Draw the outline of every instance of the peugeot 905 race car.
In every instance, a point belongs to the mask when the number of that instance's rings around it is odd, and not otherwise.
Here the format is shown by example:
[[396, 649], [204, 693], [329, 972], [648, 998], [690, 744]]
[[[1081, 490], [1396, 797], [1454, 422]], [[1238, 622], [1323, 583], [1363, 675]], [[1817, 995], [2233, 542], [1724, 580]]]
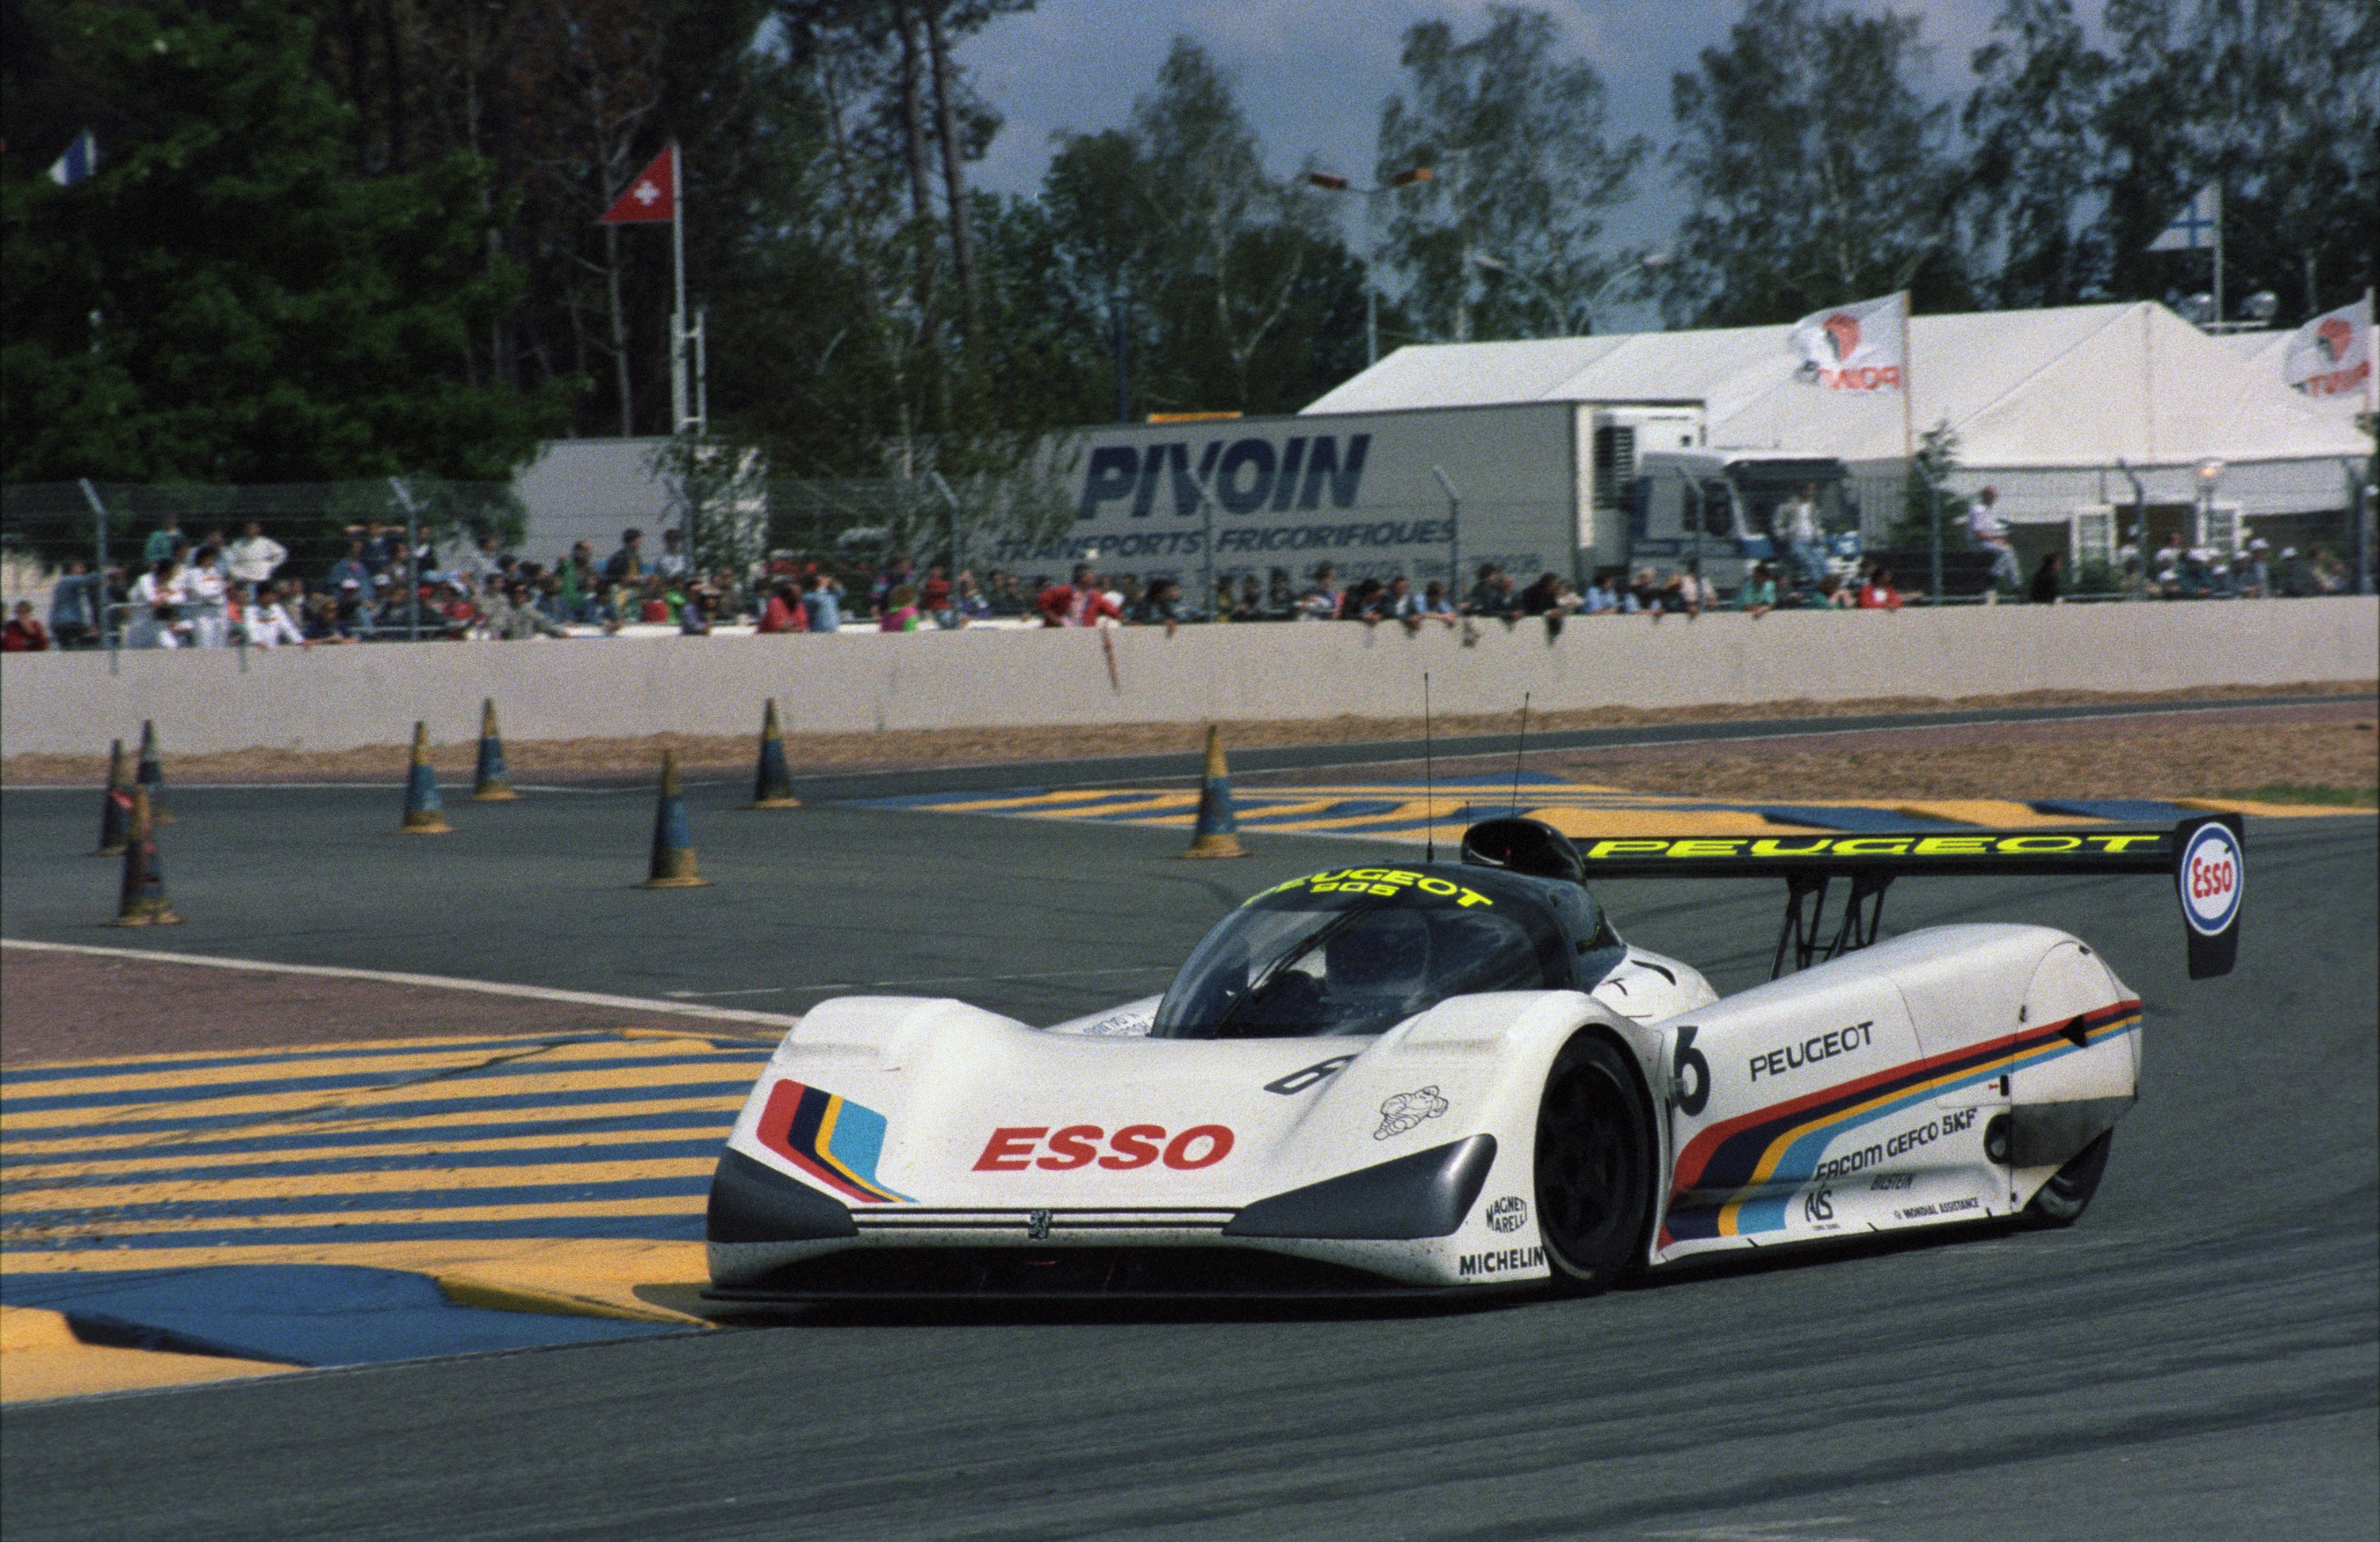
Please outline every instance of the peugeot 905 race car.
[[[2015, 924], [1949, 925], [1876, 940], [1883, 892], [1898, 877], [2159, 872], [2177, 884], [2194, 977], [2228, 972], [2236, 947], [2245, 856], [2239, 820], [2223, 815], [2173, 829], [1572, 841], [1545, 824], [1513, 818], [1472, 826], [1457, 863], [1374, 864], [1318, 872], [1258, 893], [1212, 929], [1163, 994], [1042, 1029], [951, 1000], [853, 996], [820, 1004], [785, 1036], [736, 1121], [710, 1186], [707, 1232], [712, 1297], [749, 1301], [928, 1293], [1293, 1293], [1605, 1285], [1633, 1270], [1718, 1252], [2000, 1218], [2060, 1226], [2082, 1213], [2107, 1166], [2113, 1125], [2136, 1097], [2142, 1003], [2095, 949], [2054, 929]], [[1627, 943], [1586, 886], [1599, 877], [1783, 877], [1788, 898], [1771, 980], [1722, 999], [1693, 966]], [[1849, 896], [1826, 921], [1828, 889], [1840, 880]]]

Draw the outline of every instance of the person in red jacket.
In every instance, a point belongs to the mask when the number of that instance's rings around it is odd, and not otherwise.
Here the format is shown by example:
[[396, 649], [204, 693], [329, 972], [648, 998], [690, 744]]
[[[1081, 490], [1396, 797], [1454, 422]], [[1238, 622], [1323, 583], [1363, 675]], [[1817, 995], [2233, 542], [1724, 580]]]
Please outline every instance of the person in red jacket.
[[4, 637], [0, 637], [0, 651], [40, 651], [49, 650], [51, 642], [47, 630], [36, 616], [30, 601], [18, 601], [15, 606], [11, 618], [6, 625]]
[[1122, 619], [1122, 609], [1106, 595], [1099, 583], [1099, 577], [1089, 564], [1078, 564], [1075, 567], [1070, 584], [1050, 586], [1037, 597], [1037, 607], [1044, 626], [1091, 626], [1103, 618]]
[[803, 632], [808, 630], [805, 610], [795, 598], [792, 582], [779, 583], [771, 595], [757, 625], [757, 632], [763, 634]]
[[1896, 611], [1903, 607], [1904, 598], [1894, 586], [1891, 571], [1879, 569], [1873, 572], [1859, 592], [1857, 608]]

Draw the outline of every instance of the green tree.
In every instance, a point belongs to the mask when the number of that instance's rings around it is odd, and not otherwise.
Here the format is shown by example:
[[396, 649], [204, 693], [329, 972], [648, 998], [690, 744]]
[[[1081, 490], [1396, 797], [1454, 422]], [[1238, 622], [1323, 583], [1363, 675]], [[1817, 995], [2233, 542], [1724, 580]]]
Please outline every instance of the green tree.
[[2105, 297], [2113, 262], [2107, 230], [2097, 219], [2107, 148], [2101, 118], [2113, 65], [2090, 45], [2070, 0], [2007, 0], [1994, 25], [1995, 37], [1972, 57], [1978, 82], [1961, 115], [1970, 144], [1966, 194], [1976, 244], [1974, 282], [1986, 303], [2004, 308], [2067, 305]]
[[1378, 175], [1384, 183], [1415, 166], [1431, 167], [1433, 179], [1397, 194], [1389, 230], [1390, 259], [1410, 282], [1407, 307], [1445, 338], [1561, 334], [1591, 328], [1587, 307], [1600, 285], [1625, 261], [1602, 249], [1602, 212], [1630, 198], [1633, 173], [1649, 149], [1643, 139], [1607, 140], [1605, 86], [1592, 65], [1557, 57], [1555, 24], [1544, 12], [1493, 5], [1482, 34], [1462, 42], [1442, 20], [1415, 24], [1404, 34], [1402, 61], [1411, 85], [1385, 104], [1378, 133]]
[[312, 26], [277, 8], [74, 4], [26, 14], [114, 128], [98, 176], [68, 189], [49, 184], [30, 157], [10, 157], [5, 187], [6, 314], [0, 343], [1, 473], [11, 480], [70, 479], [319, 481], [397, 473], [500, 480], [564, 418], [574, 382], [562, 378], [529, 395], [474, 379], [467, 364], [471, 339], [517, 295], [517, 272], [489, 251], [483, 164], [459, 152], [403, 175], [361, 176], [353, 165], [353, 115], [311, 68]]
[[1961, 176], [1949, 145], [1951, 108], [1928, 100], [1912, 80], [1919, 63], [1917, 18], [1890, 11], [1871, 15], [1830, 8], [1821, 0], [1751, 0], [1725, 46], [1703, 50], [1696, 69], [1672, 77], [1672, 114], [1680, 134], [1668, 157], [1694, 202], [1679, 233], [1665, 306], [1674, 322], [1715, 325], [1772, 324], [1847, 299], [1912, 288], [1920, 309], [1953, 309], [1968, 300], [1957, 214]]
[[2284, 298], [2284, 314], [2308, 314], [2345, 301], [2380, 274], [2380, 7], [2347, 0], [2110, 0], [2104, 18], [2115, 60], [2100, 117], [2108, 149], [2099, 173], [2113, 254], [2113, 287], [2118, 294], [2168, 297], [2208, 285], [2208, 258], [2202, 253], [2148, 253], [2145, 248], [2196, 189], [2211, 180], [2224, 186], [2228, 299], [2269, 287]]

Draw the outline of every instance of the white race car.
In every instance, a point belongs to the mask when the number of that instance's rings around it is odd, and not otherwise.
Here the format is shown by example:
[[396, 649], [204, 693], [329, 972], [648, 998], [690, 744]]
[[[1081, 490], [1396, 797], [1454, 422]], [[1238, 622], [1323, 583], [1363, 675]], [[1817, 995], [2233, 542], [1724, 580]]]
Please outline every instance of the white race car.
[[[1635, 1269], [1727, 1250], [1998, 1218], [2070, 1223], [2092, 1199], [2138, 1078], [2142, 1004], [2097, 953], [2071, 936], [2035, 925], [1951, 925], [1876, 941], [1883, 891], [1897, 876], [2156, 872], [2177, 882], [2195, 978], [2229, 970], [2245, 864], [2240, 820], [2224, 815], [2162, 829], [1571, 841], [1544, 824], [1512, 818], [1473, 826], [1457, 864], [1368, 865], [1316, 873], [1260, 892], [1214, 928], [1161, 995], [1042, 1029], [951, 1000], [854, 996], [820, 1004], [788, 1033], [748, 1098], [716, 1168], [706, 1227], [713, 1298], [763, 1302], [854, 1295], [1423, 1292], [1526, 1285], [1598, 1288]], [[1783, 876], [1789, 892], [1774, 979], [1722, 999], [1692, 966], [1626, 943], [1585, 884], [1601, 873], [1633, 877]], [[1834, 880], [1851, 885], [1829, 938], [1818, 924]]]

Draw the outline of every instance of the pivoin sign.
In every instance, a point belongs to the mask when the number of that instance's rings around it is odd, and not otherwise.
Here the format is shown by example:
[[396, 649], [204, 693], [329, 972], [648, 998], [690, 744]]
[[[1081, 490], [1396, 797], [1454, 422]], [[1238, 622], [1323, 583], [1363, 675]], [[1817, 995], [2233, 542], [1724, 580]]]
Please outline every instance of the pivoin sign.
[[1130, 516], [1142, 519], [1154, 514], [1161, 488], [1175, 516], [1193, 516], [1209, 493], [1221, 510], [1230, 515], [1318, 510], [1327, 493], [1330, 507], [1347, 509], [1355, 506], [1372, 435], [1359, 432], [1342, 441], [1338, 435], [1290, 436], [1279, 445], [1261, 437], [1208, 441], [1194, 464], [1187, 442], [1158, 442], [1139, 450], [1130, 445], [1104, 445], [1091, 450], [1076, 520], [1093, 520], [1111, 504], [1128, 502]]

